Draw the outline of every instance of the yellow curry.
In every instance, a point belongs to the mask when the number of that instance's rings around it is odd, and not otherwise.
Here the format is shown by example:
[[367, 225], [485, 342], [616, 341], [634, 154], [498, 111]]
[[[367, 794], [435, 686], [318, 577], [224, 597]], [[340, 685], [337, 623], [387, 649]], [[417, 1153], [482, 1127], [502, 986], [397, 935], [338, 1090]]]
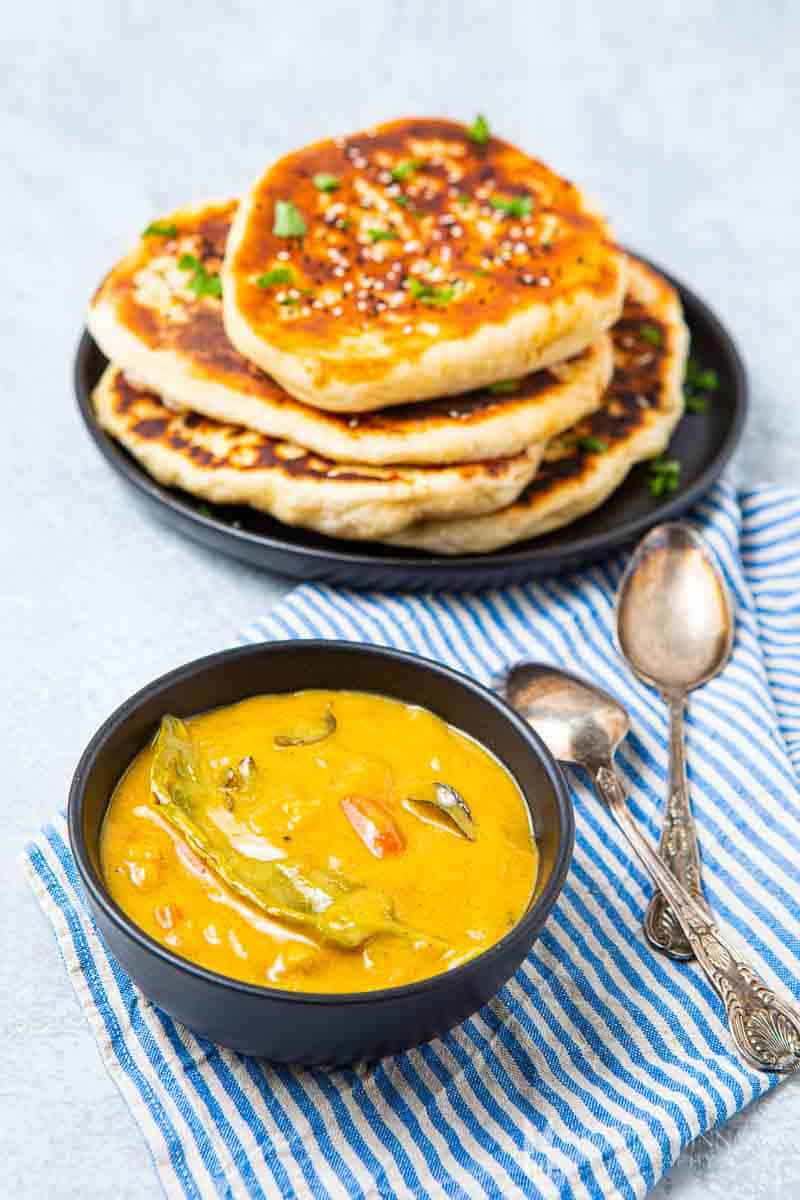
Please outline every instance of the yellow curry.
[[187, 959], [239, 980], [298, 991], [353, 992], [403, 984], [453, 968], [499, 940], [525, 911], [536, 880], [537, 854], [525, 801], [511, 775], [485, 748], [426, 710], [372, 693], [311, 690], [293, 694], [261, 696], [187, 720], [165, 717], [154, 743], [137, 756], [111, 798], [101, 837], [101, 862], [111, 896], [145, 932]]

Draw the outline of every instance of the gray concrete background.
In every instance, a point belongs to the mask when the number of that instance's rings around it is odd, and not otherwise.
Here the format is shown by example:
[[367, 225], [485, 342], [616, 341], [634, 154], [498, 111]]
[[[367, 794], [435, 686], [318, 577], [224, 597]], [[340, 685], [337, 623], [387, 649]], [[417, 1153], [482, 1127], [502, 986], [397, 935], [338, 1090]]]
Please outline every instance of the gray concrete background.
[[[133, 690], [175, 664], [232, 642], [236, 631], [272, 604], [285, 585], [200, 550], [152, 522], [105, 467], [78, 425], [70, 392], [69, 367], [86, 300], [101, 275], [148, 219], [188, 200], [228, 196], [243, 188], [270, 158], [304, 141], [403, 113], [443, 113], [466, 119], [486, 110], [494, 127], [581, 183], [604, 204], [622, 238], [685, 278], [712, 302], [738, 338], [751, 371], [754, 411], [735, 466], [740, 479], [797, 483], [800, 476], [797, 211], [800, 11], [789, 3], [515, 3], [410, 2], [252, 4], [27, 0], [5, 8], [0, 53], [4, 179], [0, 197], [5, 289], [0, 366], [5, 407], [0, 466], [7, 485], [0, 531], [2, 596], [0, 627], [7, 792], [4, 807], [0, 1000], [3, 1064], [0, 1074], [0, 1195], [27, 1198], [155, 1198], [159, 1188], [142, 1141], [104, 1070], [65, 979], [53, 940], [14, 861], [24, 838], [62, 804], [78, 753], [104, 716]], [[659, 1198], [788, 1197], [800, 1189], [800, 1079], [690, 1151], [658, 1190]]]

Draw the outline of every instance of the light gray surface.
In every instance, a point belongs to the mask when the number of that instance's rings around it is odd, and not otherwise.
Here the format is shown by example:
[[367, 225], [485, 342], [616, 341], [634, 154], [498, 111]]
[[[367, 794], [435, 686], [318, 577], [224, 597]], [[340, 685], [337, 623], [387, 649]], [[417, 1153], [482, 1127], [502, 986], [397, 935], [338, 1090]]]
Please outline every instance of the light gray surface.
[[[798, 483], [797, 216], [798, 9], [787, 3], [520, 3], [224, 4], [202, 0], [193, 4], [27, 1], [6, 7], [0, 56], [5, 171], [0, 203], [5, 258], [2, 375], [5, 412], [0, 454], [6, 486], [2, 530], [2, 690], [7, 781], [0, 894], [2, 929], [0, 1121], [4, 1144], [0, 1194], [25, 1198], [152, 1198], [161, 1194], [142, 1141], [103, 1068], [60, 966], [56, 947], [14, 860], [26, 835], [63, 803], [74, 760], [99, 723], [129, 692], [181, 661], [231, 643], [236, 630], [267, 608], [285, 585], [208, 554], [151, 522], [102, 463], [77, 422], [69, 385], [70, 362], [87, 297], [103, 272], [149, 218], [191, 199], [229, 196], [244, 187], [271, 157], [297, 143], [404, 113], [443, 113], [465, 118], [485, 109], [496, 128], [586, 186], [610, 213], [621, 237], [689, 281], [712, 302], [740, 340], [752, 374], [754, 410], [736, 468], [741, 479]], [[797, 1079], [686, 1155], [656, 1193], [660, 1198], [787, 1197], [800, 1188], [800, 1086]]]

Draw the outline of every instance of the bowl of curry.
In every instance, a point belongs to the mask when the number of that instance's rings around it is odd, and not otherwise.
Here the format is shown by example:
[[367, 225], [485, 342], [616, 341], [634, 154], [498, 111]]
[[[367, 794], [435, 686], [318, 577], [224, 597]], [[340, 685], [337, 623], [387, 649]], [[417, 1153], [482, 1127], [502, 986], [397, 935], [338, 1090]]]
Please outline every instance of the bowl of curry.
[[69, 837], [93, 915], [110, 949], [150, 999], [193, 1030], [229, 1047], [280, 1062], [327, 1065], [385, 1056], [438, 1036], [480, 1008], [511, 977], [531, 947], [562, 886], [572, 851], [574, 821], [561, 771], [533, 731], [492, 692], [455, 671], [410, 654], [351, 643], [299, 641], [243, 647], [204, 658], [161, 677], [122, 705], [97, 732], [76, 769], [69, 800]]

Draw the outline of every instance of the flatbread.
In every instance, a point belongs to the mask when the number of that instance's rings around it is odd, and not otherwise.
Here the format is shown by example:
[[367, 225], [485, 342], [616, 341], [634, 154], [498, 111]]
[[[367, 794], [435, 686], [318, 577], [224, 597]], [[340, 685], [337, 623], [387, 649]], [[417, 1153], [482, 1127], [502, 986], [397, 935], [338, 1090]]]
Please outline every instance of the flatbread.
[[155, 393], [134, 387], [114, 365], [107, 367], [92, 396], [99, 424], [128, 450], [156, 480], [215, 503], [249, 505], [290, 525], [303, 526], [334, 537], [377, 540], [423, 517], [483, 513], [510, 503], [534, 476], [540, 455], [539, 446], [517, 456], [449, 467], [377, 467], [333, 463], [294, 444], [193, 414], [179, 414], [166, 407]]
[[[661, 454], [684, 410], [683, 385], [688, 339], [678, 294], [662, 277], [639, 261], [630, 260], [629, 289], [622, 316], [612, 330], [616, 368], [602, 408], [548, 445], [536, 478], [510, 507], [486, 516], [421, 523], [387, 539], [390, 545], [416, 548], [447, 555], [487, 552], [558, 529], [599, 506], [619, 486], [635, 463]], [[592, 448], [595, 439], [607, 448], [602, 452]]]
[[357, 412], [458, 393], [524, 374], [580, 353], [618, 318], [625, 291], [625, 257], [614, 245], [607, 227], [576, 187], [510, 144], [452, 121], [420, 118], [393, 121], [346, 138], [322, 141], [289, 154], [268, 168], [243, 199], [232, 225], [222, 274], [225, 327], [239, 352], [276, 378], [289, 393], [311, 405], [333, 411]]
[[[335, 461], [378, 464], [441, 464], [475, 461], [518, 454], [531, 444], [552, 438], [598, 406], [611, 374], [611, 346], [606, 333], [576, 357], [488, 389], [358, 415], [324, 412], [301, 403], [235, 350], [225, 334], [221, 302], [203, 281], [218, 279], [227, 236], [238, 203], [233, 200], [184, 208], [153, 223], [136, 247], [109, 272], [90, 304], [89, 327], [101, 350], [132, 379], [156, 392], [170, 407], [199, 413], [297, 443]], [[200, 283], [191, 286], [198, 268], [178, 266], [186, 254], [201, 266]]]

